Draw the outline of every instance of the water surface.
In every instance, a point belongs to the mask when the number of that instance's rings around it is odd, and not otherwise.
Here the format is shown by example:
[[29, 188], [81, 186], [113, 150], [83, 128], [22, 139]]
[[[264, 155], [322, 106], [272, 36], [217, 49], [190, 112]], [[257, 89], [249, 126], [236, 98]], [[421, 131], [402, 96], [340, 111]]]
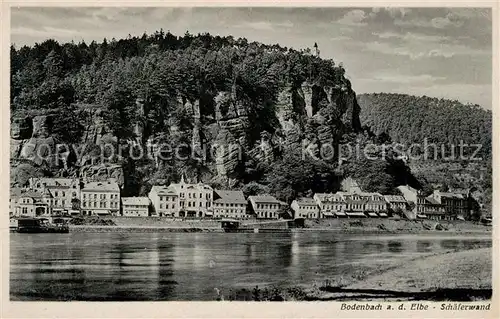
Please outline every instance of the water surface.
[[214, 233], [80, 233], [58, 234], [10, 234], [10, 292], [12, 300], [215, 300], [215, 287], [225, 292], [245, 288], [261, 287], [273, 285], [285, 287], [318, 283], [355, 270], [361, 266], [382, 265], [398, 259], [451, 250], [478, 247], [491, 247], [491, 238], [427, 237], [414, 235], [398, 236], [388, 236], [342, 235], [331, 232], [316, 233], [242, 234]]

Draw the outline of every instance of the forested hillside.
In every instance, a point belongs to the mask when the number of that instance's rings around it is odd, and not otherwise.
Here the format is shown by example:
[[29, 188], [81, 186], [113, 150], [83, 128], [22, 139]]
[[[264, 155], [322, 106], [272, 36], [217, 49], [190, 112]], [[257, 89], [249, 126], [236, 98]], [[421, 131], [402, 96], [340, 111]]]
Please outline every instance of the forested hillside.
[[[118, 178], [126, 194], [145, 194], [153, 184], [177, 180], [183, 172], [192, 179], [211, 183], [215, 186], [244, 189], [246, 193], [270, 192], [285, 200], [315, 192], [336, 191], [343, 176], [354, 176], [368, 190], [391, 192], [401, 183], [416, 183], [405, 164], [393, 158], [372, 160], [352, 158], [339, 162], [338, 155], [319, 160], [303, 157], [301, 151], [304, 146], [317, 150], [324, 144], [336, 146], [342, 143], [371, 143], [377, 139], [361, 128], [359, 118], [360, 109], [350, 82], [344, 76], [344, 68], [311, 53], [309, 49], [299, 51], [279, 46], [205, 34], [177, 36], [159, 31], [153, 34], [95, 43], [59, 43], [49, 40], [31, 47], [11, 48], [11, 184], [23, 184], [31, 175], [80, 176], [93, 179]], [[114, 156], [103, 160], [98, 154], [104, 144], [123, 146], [130, 151], [141, 145], [143, 149], [163, 143], [188, 146], [182, 149], [183, 161], [174, 156], [135, 159], [130, 156]], [[39, 157], [41, 146], [48, 147], [52, 155], [60, 143], [73, 145], [60, 161], [58, 155]], [[215, 153], [214, 157], [203, 157], [204, 151], [218, 145], [239, 145], [241, 152], [224, 149]]]
[[492, 121], [491, 111], [483, 109], [478, 105], [467, 105], [456, 101], [427, 97], [420, 97], [402, 94], [377, 93], [379, 94], [363, 94], [358, 96], [358, 101], [361, 106], [360, 121], [371, 129], [375, 134], [387, 133], [393, 141], [408, 143], [423, 143], [426, 138], [429, 143], [444, 144], [449, 148], [453, 145], [458, 146], [462, 140], [465, 144], [482, 144], [480, 156], [491, 157]]
[[[491, 204], [492, 152], [492, 114], [490, 110], [486, 110], [477, 105], [469, 105], [450, 100], [433, 98], [424, 96], [420, 97], [402, 94], [377, 93], [358, 95], [358, 101], [361, 107], [360, 118], [362, 125], [368, 127], [376, 134], [386, 135], [389, 140], [403, 144], [407, 147], [413, 143], [418, 143], [424, 146], [424, 140], [437, 146], [437, 158], [430, 156], [425, 158], [422, 150], [416, 149], [415, 155], [420, 155], [407, 162], [415, 176], [430, 190], [433, 185], [442, 185], [446, 188], [469, 188], [477, 191], [480, 198], [487, 205]], [[463, 159], [460, 158], [460, 152], [459, 148], [461, 141], [465, 144], [471, 145], [476, 144], [481, 146], [479, 153], [474, 154], [478, 146], [463, 148]], [[428, 154], [434, 155], [433, 147], [429, 147]], [[456, 152], [451, 152], [453, 145]]]

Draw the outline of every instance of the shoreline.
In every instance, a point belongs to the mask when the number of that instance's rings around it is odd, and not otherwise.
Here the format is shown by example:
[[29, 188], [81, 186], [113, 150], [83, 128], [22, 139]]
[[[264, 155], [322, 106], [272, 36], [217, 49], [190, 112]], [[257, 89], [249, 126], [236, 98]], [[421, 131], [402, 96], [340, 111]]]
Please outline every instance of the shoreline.
[[307, 291], [307, 300], [325, 301], [329, 300], [344, 301], [361, 300], [365, 301], [376, 300], [394, 301], [413, 300], [458, 301], [490, 300], [492, 293], [492, 248], [479, 248], [431, 254], [404, 260], [393, 264], [382, 269], [377, 269], [367, 273], [346, 284], [328, 285], [321, 287], [310, 287]]
[[[355, 234], [364, 235], [402, 235], [406, 234], [423, 235], [450, 235], [457, 236], [461, 235], [476, 236], [492, 236], [492, 229], [476, 230], [427, 230], [423, 229], [385, 230], [370, 228], [352, 228], [348, 229], [344, 228], [298, 228], [284, 229], [262, 228], [255, 227], [259, 229], [255, 232], [253, 228], [242, 229], [235, 233], [312, 233], [316, 232], [321, 233]], [[164, 226], [140, 226], [122, 225], [112, 226], [90, 225], [69, 225], [70, 232], [90, 232], [101, 233], [112, 232], [135, 233], [155, 233], [153, 232], [164, 233], [166, 232], [171, 233], [225, 233], [224, 229], [215, 227], [186, 227]]]
[[492, 247], [488, 248], [474, 248], [462, 250], [451, 250], [439, 253], [430, 253], [422, 256], [405, 258], [382, 265], [373, 265], [361, 267], [341, 273], [335, 274], [334, 278], [308, 284], [284, 287], [266, 287], [244, 288], [231, 295], [226, 296], [232, 301], [244, 300], [263, 301], [312, 301], [359, 302], [382, 301], [438, 301], [442, 302], [465, 301], [487, 301], [492, 299]]

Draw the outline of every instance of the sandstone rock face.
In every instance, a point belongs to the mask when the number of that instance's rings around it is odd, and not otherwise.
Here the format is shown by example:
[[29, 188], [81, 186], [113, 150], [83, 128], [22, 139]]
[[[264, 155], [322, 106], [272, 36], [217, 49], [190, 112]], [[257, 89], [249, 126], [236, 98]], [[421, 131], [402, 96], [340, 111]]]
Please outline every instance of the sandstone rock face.
[[220, 92], [214, 97], [215, 107], [215, 118], [220, 128], [227, 130], [234, 136], [236, 140], [241, 141], [244, 146], [247, 141], [247, 130], [249, 126], [248, 118], [246, 109], [243, 104], [236, 100], [233, 93], [227, 92]]
[[215, 143], [213, 144], [215, 156], [215, 162], [218, 179], [231, 185], [235, 182], [239, 176], [237, 168], [241, 165], [242, 157], [244, 151], [230, 131], [226, 129], [221, 129], [218, 134]]
[[193, 153], [197, 158], [203, 158], [203, 154], [201, 137], [200, 133], [201, 127], [201, 116], [200, 109], [199, 100], [196, 100], [191, 106], [193, 121], [193, 128], [192, 132], [191, 145]]
[[307, 116], [310, 117], [312, 116], [314, 112], [313, 107], [313, 87], [309, 84], [304, 82], [299, 90], [299, 96], [301, 96], [305, 103], [305, 108]]
[[[10, 147], [11, 160], [14, 162], [21, 160], [25, 162], [31, 162], [35, 165], [39, 166], [43, 166], [49, 169], [57, 169], [66, 165], [65, 158], [67, 154], [61, 151], [55, 138], [51, 135], [54, 116], [50, 114], [34, 116], [31, 120], [27, 117], [23, 118], [21, 122], [17, 122], [16, 127], [13, 128], [14, 132]], [[27, 135], [31, 130], [31, 136]]]
[[121, 187], [124, 185], [125, 177], [124, 171], [122, 165], [106, 165], [98, 165], [92, 166], [92, 165], [80, 167], [80, 177], [85, 181], [104, 181], [110, 178], [114, 178]]
[[11, 138], [15, 140], [20, 140], [27, 139], [31, 137], [33, 132], [32, 123], [33, 125], [32, 119], [28, 117], [23, 117], [19, 118], [15, 118], [12, 120], [11, 127]]
[[[54, 173], [61, 170], [93, 180], [104, 180], [108, 178], [116, 178], [122, 186], [128, 184], [124, 182], [128, 177], [130, 167], [124, 167], [114, 159], [101, 159], [102, 145], [130, 147], [131, 143], [141, 145], [154, 155], [153, 144], [179, 142], [190, 144], [194, 155], [198, 155], [202, 152], [213, 150], [206, 159], [201, 155], [203, 170], [189, 172], [203, 182], [216, 181], [231, 188], [241, 182], [246, 162], [270, 165], [276, 160], [282, 150], [310, 147], [315, 155], [324, 143], [335, 145], [344, 132], [360, 130], [359, 108], [353, 91], [348, 87], [339, 85], [326, 87], [305, 83], [297, 87], [288, 86], [281, 89], [274, 101], [260, 101], [265, 105], [253, 105], [237, 95], [235, 85], [232, 90], [217, 92], [212, 96], [189, 99], [180, 95], [173, 99], [171, 106], [175, 111], [161, 119], [167, 124], [164, 131], [151, 133], [148, 122], [132, 123], [135, 137], [128, 141], [117, 138], [107, 125], [103, 107], [94, 105], [82, 107], [83, 117], [82, 124], [84, 128], [80, 143], [74, 150], [77, 160], [70, 163], [48, 154], [57, 150], [57, 142], [52, 135], [52, 127], [57, 118], [49, 114], [43, 114], [31, 118], [20, 116], [13, 120], [11, 131], [11, 143], [10, 152], [13, 162], [21, 160], [30, 162], [35, 168], [45, 166]], [[151, 156], [151, 169], [161, 170], [163, 166], [167, 167], [172, 164], [155, 156]], [[256, 125], [256, 113], [265, 108], [269, 112], [265, 116], [269, 122], [267, 126]], [[137, 110], [141, 120], [148, 117], [148, 108], [144, 101], [136, 100]], [[181, 122], [175, 116], [180, 111], [186, 115], [188, 123]], [[32, 156], [37, 154], [42, 154], [43, 160]], [[66, 159], [71, 154], [63, 154]]]
[[296, 115], [294, 111], [293, 104], [293, 91], [289, 86], [279, 92], [276, 105], [276, 116], [280, 124], [283, 131], [286, 135], [289, 131], [294, 129], [296, 124]]
[[357, 102], [354, 92], [350, 91], [345, 91], [343, 92], [346, 108], [344, 114], [343, 112], [342, 120], [346, 125], [351, 127], [355, 130], [359, 130], [361, 127], [359, 116], [360, 108]]
[[38, 116], [33, 117], [33, 127], [32, 138], [47, 138], [50, 136], [51, 132], [53, 117], [50, 115], [42, 115]]
[[274, 158], [274, 154], [273, 147], [271, 143], [271, 136], [267, 131], [261, 132], [261, 137], [252, 150], [249, 151], [249, 155], [260, 163], [264, 163], [268, 165], [272, 164]]

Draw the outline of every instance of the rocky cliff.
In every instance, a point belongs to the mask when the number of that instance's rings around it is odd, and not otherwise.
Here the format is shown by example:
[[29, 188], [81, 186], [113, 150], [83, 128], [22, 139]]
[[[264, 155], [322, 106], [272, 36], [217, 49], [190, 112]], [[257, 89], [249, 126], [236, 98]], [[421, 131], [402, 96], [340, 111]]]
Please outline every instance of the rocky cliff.
[[[265, 115], [260, 105], [253, 105], [240, 98], [235, 90], [218, 92], [208, 97], [204, 96], [199, 99], [188, 99], [180, 94], [175, 102], [174, 111], [163, 119], [168, 129], [161, 132], [154, 132], [143, 122], [132, 123], [134, 136], [126, 139], [118, 139], [109, 127], [104, 107], [97, 105], [76, 104], [77, 112], [82, 129], [80, 140], [76, 143], [64, 146], [55, 138], [52, 130], [55, 123], [60, 120], [58, 110], [42, 111], [38, 114], [16, 114], [12, 121], [11, 132], [11, 142], [12, 184], [23, 184], [26, 180], [26, 172], [59, 176], [78, 176], [90, 180], [101, 180], [114, 176], [126, 189], [128, 176], [135, 175], [144, 166], [154, 167], [153, 171], [161, 169], [166, 162], [171, 163], [171, 159], [165, 159], [159, 152], [162, 143], [169, 142], [173, 156], [181, 141], [185, 141], [188, 155], [186, 161], [197, 161], [202, 169], [198, 170], [186, 169], [185, 173], [191, 178], [233, 187], [242, 183], [243, 175], [248, 166], [269, 165], [286, 150], [299, 148], [303, 145], [318, 145], [322, 143], [338, 143], [344, 133], [360, 131], [359, 109], [354, 92], [346, 79], [344, 84], [333, 87], [324, 87], [305, 82], [295, 87], [290, 85], [280, 89], [275, 101], [265, 101]], [[136, 100], [136, 106], [141, 118], [148, 118], [147, 102]], [[130, 148], [140, 146], [144, 152], [145, 159], [131, 158]], [[151, 184], [157, 182], [151, 173], [143, 173], [141, 178]], [[128, 190], [133, 193], [141, 190]]]

